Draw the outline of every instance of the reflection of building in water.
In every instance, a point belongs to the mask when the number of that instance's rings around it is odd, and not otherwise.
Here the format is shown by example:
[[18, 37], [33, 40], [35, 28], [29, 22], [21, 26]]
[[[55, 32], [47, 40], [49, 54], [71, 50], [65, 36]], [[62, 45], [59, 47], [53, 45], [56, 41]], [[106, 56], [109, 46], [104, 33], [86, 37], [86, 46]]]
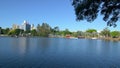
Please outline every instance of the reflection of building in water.
[[26, 40], [27, 39], [24, 38], [20, 39], [19, 44], [20, 42], [19, 49], [20, 54], [24, 54], [26, 52], [25, 48], [26, 50]]
[[27, 47], [29, 42], [27, 41], [30, 41], [26, 38], [21, 38], [19, 41], [19, 45], [20, 43], [19, 48], [20, 54], [25, 54], [27, 50], [29, 47]]

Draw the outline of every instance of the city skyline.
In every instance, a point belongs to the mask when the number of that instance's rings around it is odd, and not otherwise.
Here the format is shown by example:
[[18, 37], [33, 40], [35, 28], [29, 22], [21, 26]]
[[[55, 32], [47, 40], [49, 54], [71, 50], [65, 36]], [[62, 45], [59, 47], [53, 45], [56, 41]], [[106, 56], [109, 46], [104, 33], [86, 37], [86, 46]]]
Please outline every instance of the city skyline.
[[[49, 24], [52, 27], [59, 26], [60, 29], [63, 30], [67, 28], [71, 31], [76, 31], [80, 30], [84, 31], [91, 28], [96, 29], [99, 31], [105, 28], [106, 26], [107, 28], [107, 23], [102, 20], [102, 16], [100, 14], [98, 17], [94, 22], [90, 23], [89, 23], [85, 21], [76, 21], [76, 18], [74, 10], [70, 0], [50, 0], [52, 1], [44, 0], [30, 0], [32, 1], [26, 0], [17, 0], [19, 1], [11, 0], [9, 1], [5, 0], [1, 0], [0, 3], [0, 25], [1, 23], [0, 27], [7, 28], [7, 27], [11, 28], [12, 24], [16, 24], [21, 25], [21, 21], [22, 23], [25, 19], [26, 20], [30, 22], [30, 24], [34, 24], [35, 28], [37, 25], [38, 24], [40, 24], [44, 22]], [[117, 28], [109, 27], [109, 29], [114, 31], [115, 30], [120, 30], [120, 24], [118, 21], [117, 24], [119, 26], [115, 27]]]
[[24, 20], [21, 25], [15, 24], [12, 25], [12, 29], [14, 30], [15, 29], [24, 29], [22, 30], [27, 31], [31, 30], [36, 29], [34, 26], [34, 24], [30, 24], [28, 21]]

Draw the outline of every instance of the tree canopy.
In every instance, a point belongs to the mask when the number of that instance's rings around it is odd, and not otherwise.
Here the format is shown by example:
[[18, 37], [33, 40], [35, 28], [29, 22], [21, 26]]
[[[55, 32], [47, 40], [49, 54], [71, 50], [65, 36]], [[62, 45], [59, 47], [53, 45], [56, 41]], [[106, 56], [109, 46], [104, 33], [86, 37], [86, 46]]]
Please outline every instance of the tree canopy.
[[17, 35], [17, 36], [22, 32], [24, 31], [20, 29], [15, 29], [10, 31], [9, 30], [8, 35]]
[[91, 22], [95, 20], [98, 16], [99, 13], [99, 11], [102, 16], [103, 14], [103, 19], [106, 23], [107, 21], [107, 26], [111, 26], [116, 27], [116, 23], [120, 18], [120, 0], [73, 0], [72, 2], [73, 8], [74, 6], [76, 16], [78, 21], [84, 20], [88, 20], [86, 21]]
[[46, 23], [42, 23], [41, 27], [39, 23], [37, 27], [38, 35], [40, 36], [47, 37], [48, 35], [49, 33], [50, 35], [51, 29], [50, 25]]
[[109, 37], [110, 35], [110, 30], [107, 28], [106, 28], [102, 30], [100, 34], [105, 37]]
[[87, 30], [86, 31], [86, 32], [91, 33], [97, 32], [97, 30], [93, 29], [89, 29]]
[[120, 32], [118, 31], [112, 31], [111, 34], [112, 37], [115, 38], [119, 37], [120, 36]]

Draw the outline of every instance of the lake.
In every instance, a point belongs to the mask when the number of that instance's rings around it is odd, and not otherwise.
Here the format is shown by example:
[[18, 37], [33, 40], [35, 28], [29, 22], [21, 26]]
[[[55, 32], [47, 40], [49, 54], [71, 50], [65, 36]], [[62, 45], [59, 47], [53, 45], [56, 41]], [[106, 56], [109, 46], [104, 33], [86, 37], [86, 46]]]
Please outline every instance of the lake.
[[109, 41], [101, 40], [83, 39], [74, 39], [56, 38], [48, 38], [34, 37], [28, 38], [22, 37], [18, 38], [10, 37], [0, 37], [0, 68], [120, 68], [120, 42]]

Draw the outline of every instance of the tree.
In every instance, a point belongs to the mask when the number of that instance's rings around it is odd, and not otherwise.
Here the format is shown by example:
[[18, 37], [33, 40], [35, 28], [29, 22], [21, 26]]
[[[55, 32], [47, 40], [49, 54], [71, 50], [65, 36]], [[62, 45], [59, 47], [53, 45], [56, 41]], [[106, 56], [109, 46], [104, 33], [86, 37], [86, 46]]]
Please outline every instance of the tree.
[[59, 31], [59, 27], [57, 25], [55, 28], [54, 26], [54, 31], [57, 32]]
[[77, 36], [84, 36], [84, 32], [80, 31], [77, 31]]
[[0, 31], [0, 35], [1, 34], [7, 35], [10, 30], [9, 28], [3, 29], [1, 27]]
[[83, 20], [88, 20], [86, 21], [91, 22], [93, 21], [97, 18], [99, 11], [102, 16], [103, 14], [103, 21], [104, 19], [105, 23], [106, 21], [108, 26], [112, 26], [116, 27], [116, 23], [120, 18], [120, 0], [73, 0], [72, 3], [73, 6], [75, 11], [76, 16], [78, 21]]
[[103, 32], [102, 30], [100, 34], [105, 37], [109, 37], [110, 35], [110, 30], [108, 28], [104, 28], [106, 29], [103, 29]]
[[2, 28], [1, 26], [0, 29], [0, 33], [1, 35]]
[[62, 31], [59, 31], [59, 35], [64, 36], [68, 34], [69, 35], [71, 35], [73, 33], [71, 32], [67, 29], [66, 29]]
[[37, 32], [39, 36], [47, 37], [50, 33], [51, 31], [51, 26], [50, 28], [49, 24], [45, 23], [42, 23], [41, 27], [38, 23], [37, 30]]
[[31, 29], [31, 34], [32, 36], [36, 36], [37, 34], [37, 32], [34, 28], [32, 31]]
[[97, 32], [97, 30], [93, 29], [89, 29], [87, 30], [86, 31], [86, 32], [91, 33]]
[[88, 29], [87, 31], [86, 29], [86, 34], [91, 37], [93, 37], [97, 36], [97, 30], [93, 29]]
[[11, 29], [7, 28], [5, 29], [4, 30], [4, 34], [6, 34], [7, 35], [10, 30]]
[[64, 35], [71, 34], [73, 33], [68, 30], [70, 29], [66, 29], [63, 31]]
[[26, 34], [28, 34], [32, 31], [29, 30], [27, 30], [23, 32]]
[[109, 34], [111, 34], [111, 37], [116, 38], [120, 36], [120, 32], [118, 31], [113, 31]]
[[58, 34], [59, 30], [59, 27], [57, 26], [52, 29], [53, 34], [56, 34], [54, 35]]
[[41, 27], [39, 23], [37, 26], [37, 33], [40, 37], [40, 33]]
[[21, 32], [21, 29], [15, 29], [10, 31], [9, 31], [8, 35], [13, 35], [11, 36], [17, 35], [18, 37]]

